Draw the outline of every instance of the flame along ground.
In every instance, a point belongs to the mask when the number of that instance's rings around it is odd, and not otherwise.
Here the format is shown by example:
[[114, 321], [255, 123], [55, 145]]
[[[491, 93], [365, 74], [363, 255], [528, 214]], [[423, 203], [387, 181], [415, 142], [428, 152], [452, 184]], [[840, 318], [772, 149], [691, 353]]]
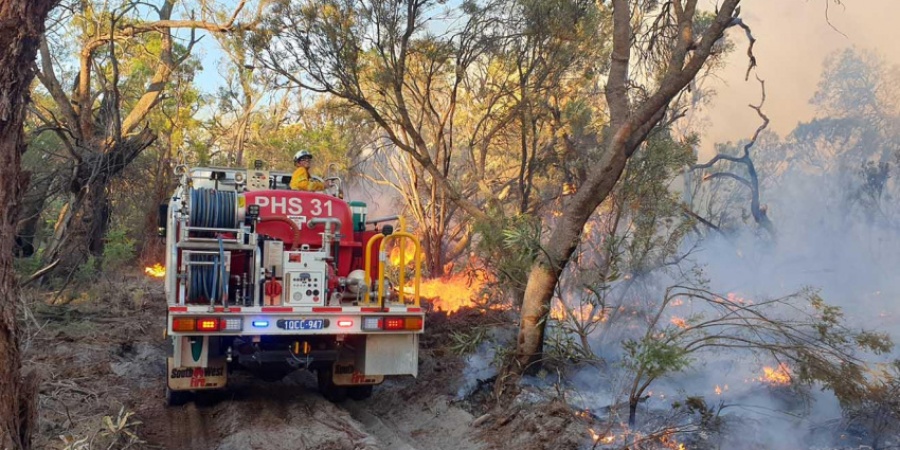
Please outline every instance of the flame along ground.
[[166, 273], [165, 267], [158, 263], [157, 263], [152, 266], [145, 267], [144, 272], [151, 277], [160, 278], [164, 277]]
[[485, 282], [482, 276], [475, 275], [471, 277], [466, 274], [456, 274], [448, 277], [433, 279], [422, 282], [420, 286], [420, 296], [430, 299], [435, 310], [453, 313], [465, 307], [478, 307], [476, 299]]
[[[679, 442], [672, 436], [676, 432], [671, 430], [666, 430], [656, 436], [646, 436], [641, 433], [633, 432], [626, 430], [619, 434], [598, 432], [591, 428], [587, 428], [595, 449], [598, 446], [612, 445], [618, 443], [624, 445], [629, 442], [638, 444], [643, 441], [654, 442], [662, 446], [662, 448], [673, 450], [687, 450], [685, 444]], [[639, 445], [636, 445], [634, 448], [643, 448]], [[633, 448], [628, 446], [626, 448]]]
[[[421, 298], [428, 298], [434, 310], [450, 313], [454, 313], [463, 308], [483, 306], [485, 298], [479, 298], [483, 288], [489, 280], [489, 276], [484, 271], [476, 270], [469, 270], [442, 277], [424, 280], [420, 284], [419, 290]], [[401, 257], [398, 245], [390, 251], [389, 260], [394, 267], [401, 265]], [[412, 249], [408, 247], [404, 249], [405, 257], [403, 261], [405, 266], [411, 267], [413, 261]], [[404, 289], [405, 294], [411, 294], [413, 289], [410, 283]]]
[[790, 384], [792, 380], [791, 372], [788, 366], [784, 363], [780, 363], [777, 368], [773, 368], [767, 366], [763, 368], [764, 374], [755, 380], [774, 386], [781, 386]]

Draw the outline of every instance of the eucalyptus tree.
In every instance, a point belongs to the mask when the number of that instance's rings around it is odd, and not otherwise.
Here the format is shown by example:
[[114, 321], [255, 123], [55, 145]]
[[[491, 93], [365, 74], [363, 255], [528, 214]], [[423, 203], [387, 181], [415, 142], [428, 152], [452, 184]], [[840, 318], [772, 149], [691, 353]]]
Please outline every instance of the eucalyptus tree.
[[[125, 0], [113, 2], [79, 1], [59, 10], [59, 26], [41, 42], [38, 75], [42, 87], [53, 100], [53, 108], [31, 110], [44, 126], [58, 135], [68, 156], [67, 195], [65, 208], [56, 224], [53, 237], [43, 253], [43, 262], [51, 264], [62, 260], [60, 267], [71, 268], [83, 262], [90, 255], [101, 257], [110, 216], [109, 186], [111, 181], [158, 137], [148, 123], [148, 117], [166, 97], [170, 84], [200, 39], [197, 32], [223, 33], [250, 27], [266, 0], [248, 9], [248, 0], [241, 0], [230, 13], [221, 13], [221, 7], [206, 1], [179, 5], [177, 0], [161, 0], [150, 2]], [[177, 35], [177, 29], [189, 30], [182, 36]], [[138, 61], [134, 55], [152, 55]], [[176, 43], [176, 38], [183, 38], [183, 44]]]
[[398, 190], [422, 230], [432, 273], [440, 273], [445, 251], [450, 258], [465, 247], [470, 231], [461, 232], [465, 219], [488, 220], [488, 204], [499, 205], [502, 213], [532, 212], [561, 193], [561, 183], [539, 185], [549, 172], [564, 171], [577, 167], [576, 158], [561, 156], [567, 128], [561, 119], [574, 104], [560, 86], [572, 84], [570, 78], [584, 84], [585, 76], [569, 77], [577, 68], [587, 72], [592, 47], [586, 43], [599, 40], [602, 29], [594, 24], [598, 11], [592, 1], [504, 1], [467, 2], [455, 7], [436, 1], [312, 1], [274, 3], [266, 29], [256, 40], [263, 64], [293, 85], [311, 92], [334, 95], [366, 112], [381, 131], [375, 145], [388, 151], [400, 151], [412, 164], [403, 164], [400, 170], [389, 169], [388, 183]]
[[[505, 5], [523, 5], [530, 2], [465, 2], [460, 6], [464, 18], [438, 25], [435, 10], [441, 2], [424, 0], [384, 1], [312, 0], [298, 2], [276, 1], [270, 23], [259, 41], [265, 64], [296, 85], [312, 91], [335, 95], [365, 110], [378, 125], [391, 144], [413, 158], [431, 178], [439, 193], [475, 219], [486, 219], [484, 200], [471, 190], [472, 183], [461, 183], [452, 171], [454, 133], [447, 133], [459, 113], [456, 102], [467, 75], [481, 66], [490, 67], [491, 45], [525, 36], [508, 33], [500, 18], [490, 15]], [[560, 142], [569, 146], [569, 161], [579, 161], [572, 194], [559, 200], [559, 217], [547, 228], [529, 273], [522, 306], [515, 372], [520, 372], [540, 361], [548, 313], [561, 274], [580, 241], [584, 225], [616, 185], [629, 158], [662, 122], [672, 101], [689, 85], [712, 57], [725, 50], [722, 41], [725, 30], [738, 25], [750, 31], [736, 14], [739, 0], [724, 0], [713, 13], [701, 13], [696, 0], [657, 1], [615, 0], [611, 2], [549, 2], [572, 9], [570, 31], [584, 26], [593, 42], [580, 48], [596, 50], [585, 71], [564, 72], [551, 86], [559, 85], [569, 75], [578, 75], [595, 88], [585, 104], [571, 103], [572, 108], [584, 107], [589, 124], [577, 138]], [[419, 95], [419, 86], [432, 87], [418, 72], [433, 73], [437, 67], [445, 74], [443, 87], [445, 102], [432, 102], [433, 95]], [[509, 87], [510, 96], [504, 98], [506, 110], [552, 100], [554, 96], [516, 96]], [[525, 145], [516, 180], [528, 179], [534, 145]], [[518, 134], [527, 140], [537, 135], [528, 116], [513, 116], [517, 124], [532, 131]], [[507, 76], [513, 86], [532, 73], [520, 71]], [[465, 111], [475, 117], [498, 118], [496, 111]], [[494, 145], [486, 148], [509, 154], [509, 146]], [[540, 62], [544, 55], [525, 52], [522, 56]], [[534, 19], [557, 17], [551, 8]], [[511, 20], [530, 10], [512, 8]], [[535, 29], [546, 30], [549, 25], [535, 21]], [[563, 108], [548, 108], [560, 116]], [[555, 136], [565, 137], [565, 126]], [[531, 2], [537, 8], [545, 2]]]
[[19, 299], [19, 292], [13, 264], [13, 251], [18, 207], [24, 182], [21, 170], [21, 157], [26, 148], [24, 124], [31, 85], [34, 78], [34, 63], [45, 27], [45, 19], [58, 2], [54, 0], [8, 0], [0, 3], [0, 65], [0, 84], [3, 88], [0, 97], [0, 400], [0, 447], [20, 450], [31, 449], [31, 434], [37, 427], [37, 413], [36, 408], [37, 382], [32, 376], [25, 380], [21, 372], [22, 362], [19, 346], [19, 331], [16, 312]]

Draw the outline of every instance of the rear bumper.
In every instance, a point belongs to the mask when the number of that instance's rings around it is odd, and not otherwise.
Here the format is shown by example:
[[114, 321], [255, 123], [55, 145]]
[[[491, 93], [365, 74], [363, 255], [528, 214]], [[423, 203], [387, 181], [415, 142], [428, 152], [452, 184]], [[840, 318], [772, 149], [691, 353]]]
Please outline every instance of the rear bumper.
[[[383, 334], [397, 335], [420, 334], [424, 332], [424, 313], [421, 308], [413, 307], [374, 308], [356, 307], [235, 307], [231, 308], [196, 306], [170, 306], [168, 311], [166, 329], [169, 336], [298, 336], [325, 335], [358, 335]], [[205, 332], [193, 331], [173, 332], [173, 318], [197, 318], [240, 319], [240, 329]], [[365, 317], [422, 317], [423, 328], [416, 330], [369, 331], [362, 329], [362, 322]], [[282, 326], [284, 320], [321, 319], [324, 325], [321, 329], [308, 329], [304, 330], [286, 329]]]

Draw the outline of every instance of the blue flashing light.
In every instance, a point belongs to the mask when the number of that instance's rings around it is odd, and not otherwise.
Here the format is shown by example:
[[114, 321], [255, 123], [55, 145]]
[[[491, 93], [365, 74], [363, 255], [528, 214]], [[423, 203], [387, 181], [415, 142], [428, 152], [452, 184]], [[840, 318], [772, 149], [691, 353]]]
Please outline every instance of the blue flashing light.
[[267, 321], [253, 321], [252, 324], [253, 327], [258, 328], [265, 328], [269, 326], [269, 322]]

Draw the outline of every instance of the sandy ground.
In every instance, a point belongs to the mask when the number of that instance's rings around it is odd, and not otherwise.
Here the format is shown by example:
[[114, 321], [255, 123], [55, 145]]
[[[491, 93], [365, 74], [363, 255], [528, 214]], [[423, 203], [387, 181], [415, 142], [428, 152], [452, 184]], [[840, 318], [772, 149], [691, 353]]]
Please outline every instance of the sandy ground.
[[165, 448], [178, 448], [234, 450], [241, 449], [389, 449], [412, 450], [441, 449], [486, 449], [477, 436], [477, 430], [471, 426], [474, 419], [466, 410], [451, 405], [446, 396], [434, 393], [430, 395], [420, 394], [413, 398], [404, 398], [402, 391], [409, 381], [384, 385], [369, 399], [358, 402], [350, 400], [336, 405], [326, 400], [315, 390], [315, 380], [308, 373], [298, 372], [278, 382], [268, 383], [245, 376], [236, 376], [227, 392], [206, 398], [201, 397], [183, 407], [163, 408], [161, 396], [138, 412], [145, 422], [142, 436], [149, 444]]
[[[452, 401], [461, 381], [445, 365], [456, 363], [457, 357], [435, 358], [430, 349], [422, 349], [421, 377], [388, 379], [368, 400], [330, 403], [317, 392], [313, 375], [307, 372], [295, 372], [279, 382], [264, 382], [238, 372], [230, 379], [227, 391], [198, 397], [183, 407], [165, 407], [164, 395], [165, 356], [161, 325], [165, 319], [158, 288], [141, 282], [131, 289], [111, 288], [98, 294], [110, 297], [103, 306], [84, 296], [62, 306], [47, 306], [41, 301], [33, 302], [28, 315], [27, 348], [29, 367], [41, 374], [41, 428], [35, 442], [38, 448], [104, 449], [115, 440], [114, 448], [199, 449], [393, 449], [406, 450], [498, 448], [484, 440], [480, 429], [472, 425], [474, 416]], [[103, 420], [109, 415], [113, 429]]]

